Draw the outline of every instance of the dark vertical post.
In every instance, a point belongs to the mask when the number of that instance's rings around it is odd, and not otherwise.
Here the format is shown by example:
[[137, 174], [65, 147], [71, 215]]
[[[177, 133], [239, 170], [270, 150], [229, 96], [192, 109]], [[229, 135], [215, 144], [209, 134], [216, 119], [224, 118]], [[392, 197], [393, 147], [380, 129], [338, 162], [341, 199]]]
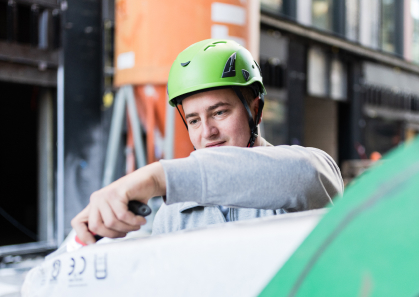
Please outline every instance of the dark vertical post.
[[356, 143], [358, 143], [365, 146], [364, 135], [363, 130], [365, 126], [365, 121], [362, 112], [363, 100], [362, 71], [362, 63], [352, 60], [348, 65], [348, 103], [339, 103], [339, 135], [338, 139], [339, 143], [339, 163], [345, 160], [358, 159], [360, 158], [356, 149]]
[[295, 20], [297, 16], [297, 1], [293, 0], [284, 0], [283, 3], [282, 13], [291, 19]]
[[7, 18], [8, 12], [8, 6], [6, 2], [0, 2], [0, 39], [3, 40], [7, 40], [7, 28], [8, 16]]
[[12, 42], [16, 41], [17, 37], [17, 11], [16, 4], [13, 0], [8, 2], [7, 11], [7, 41]]
[[288, 97], [288, 140], [289, 144], [304, 144], [304, 104], [306, 92], [306, 58], [307, 60], [306, 46], [302, 42], [291, 38], [289, 42], [288, 52], [287, 75], [286, 81]]
[[49, 44], [51, 44], [53, 49], [57, 49], [61, 47], [62, 46], [62, 42], [61, 38], [62, 34], [62, 30], [61, 15], [59, 9], [54, 9], [51, 13], [52, 25], [50, 28], [48, 45]]
[[101, 0], [72, 0], [68, 2], [67, 9], [63, 12], [62, 19], [63, 34], [62, 34], [64, 66], [64, 167], [65, 183], [64, 181], [65, 233], [71, 230], [70, 221], [79, 211], [87, 205], [91, 193], [100, 188], [103, 168], [104, 150], [101, 139], [102, 135], [101, 124], [101, 82], [102, 74], [101, 11]]
[[346, 16], [346, 11], [345, 0], [337, 0], [333, 1], [333, 8], [332, 6], [333, 14], [332, 19], [333, 29], [334, 33], [335, 33], [341, 36], [345, 36]]
[[395, 0], [394, 5], [395, 10], [394, 14], [395, 20], [394, 40], [395, 46], [395, 52], [398, 56], [403, 57], [404, 51], [404, 1]]
[[34, 3], [31, 7], [30, 20], [30, 43], [32, 46], [37, 47], [39, 42], [39, 15], [40, 9], [39, 11], [39, 6], [35, 4]]

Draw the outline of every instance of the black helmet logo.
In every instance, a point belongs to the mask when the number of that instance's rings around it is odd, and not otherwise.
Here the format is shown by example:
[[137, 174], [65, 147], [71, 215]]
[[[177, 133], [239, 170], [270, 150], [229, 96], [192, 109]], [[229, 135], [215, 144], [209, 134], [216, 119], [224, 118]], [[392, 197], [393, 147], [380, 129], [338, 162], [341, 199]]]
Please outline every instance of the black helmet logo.
[[230, 77], [234, 77], [236, 75], [235, 68], [236, 53], [233, 53], [229, 58], [227, 61], [223, 71], [222, 78]]

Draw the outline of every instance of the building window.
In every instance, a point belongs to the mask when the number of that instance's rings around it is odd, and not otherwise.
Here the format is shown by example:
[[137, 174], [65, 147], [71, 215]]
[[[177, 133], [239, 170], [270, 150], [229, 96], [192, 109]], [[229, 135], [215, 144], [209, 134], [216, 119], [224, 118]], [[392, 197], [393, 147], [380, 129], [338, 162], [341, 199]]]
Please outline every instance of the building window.
[[331, 0], [313, 0], [312, 3], [312, 23], [314, 27], [325, 30], [331, 31], [333, 27], [333, 9], [332, 5], [333, 5]]
[[336, 57], [332, 57], [330, 64], [330, 91], [330, 97], [335, 100], [341, 100], [345, 101], [347, 97], [347, 71], [345, 65], [341, 60]]
[[273, 145], [281, 145], [287, 143], [287, 106], [285, 100], [285, 93], [282, 91], [275, 88], [271, 88], [267, 87], [267, 93], [268, 93], [265, 97], [265, 103], [263, 111], [263, 119], [261, 125], [261, 134], [267, 141]]
[[281, 0], [261, 0], [261, 8], [268, 11], [278, 13], [282, 13], [283, 1]]
[[309, 48], [308, 52], [307, 71], [308, 75], [307, 88], [307, 92], [310, 96], [328, 98], [335, 100], [344, 101], [347, 99], [347, 72], [345, 64], [340, 59], [337, 55], [330, 56], [330, 54], [321, 48], [313, 46]]
[[381, 20], [380, 7], [381, 7], [380, 0], [371, 0], [367, 1], [359, 1], [359, 41], [362, 45], [376, 49], [380, 49], [380, 24]]
[[61, 29], [60, 20], [60, 14], [58, 8], [46, 7], [36, 4], [30, 4], [31, 1], [25, 1], [29, 3], [18, 3], [15, 1], [0, 1], [0, 40], [6, 40], [13, 43], [25, 44], [44, 49], [57, 49], [60, 45], [60, 38], [59, 34]]
[[288, 42], [288, 38], [283, 37], [278, 31], [272, 30], [262, 30], [260, 37], [260, 65], [263, 77], [263, 81], [267, 91], [265, 98], [265, 104], [263, 112], [263, 119], [260, 126], [261, 134], [267, 141], [274, 145], [286, 144], [288, 138], [287, 133], [288, 129], [287, 122], [287, 92], [285, 88], [285, 65], [287, 64]]
[[317, 97], [328, 97], [328, 82], [327, 78], [328, 74], [328, 60], [327, 53], [322, 49], [318, 47], [310, 47], [308, 54], [308, 58], [307, 73], [308, 71], [307, 91], [309, 95]]
[[346, 15], [346, 19], [345, 34], [348, 39], [354, 41], [358, 41], [359, 37], [359, 1], [353, 0], [346, 0], [345, 5]]
[[394, 53], [395, 51], [395, 40], [396, 22], [395, 13], [396, 9], [394, 0], [382, 0], [382, 17], [381, 40], [381, 46], [383, 51]]
[[413, 21], [413, 29], [412, 48], [412, 60], [417, 63], [419, 63], [419, 0], [412, 0], [411, 3], [411, 13]]

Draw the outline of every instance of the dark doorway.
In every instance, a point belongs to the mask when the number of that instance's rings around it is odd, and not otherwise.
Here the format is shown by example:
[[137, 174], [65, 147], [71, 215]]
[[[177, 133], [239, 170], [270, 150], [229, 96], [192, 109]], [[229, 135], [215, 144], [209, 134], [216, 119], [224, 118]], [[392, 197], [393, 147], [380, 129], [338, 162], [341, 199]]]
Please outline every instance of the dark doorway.
[[392, 120], [381, 118], [366, 118], [365, 135], [365, 147], [367, 156], [369, 156], [374, 152], [378, 152], [383, 155], [392, 149], [398, 146], [403, 140], [404, 124], [400, 121]]
[[0, 167], [2, 171], [2, 190], [0, 202], [0, 246], [37, 241], [38, 211], [38, 146], [38, 117], [39, 113], [38, 102], [38, 96], [39, 88], [34, 86], [0, 82], [1, 98], [2, 107], [0, 109], [0, 137], [2, 145], [0, 146], [1, 158]]

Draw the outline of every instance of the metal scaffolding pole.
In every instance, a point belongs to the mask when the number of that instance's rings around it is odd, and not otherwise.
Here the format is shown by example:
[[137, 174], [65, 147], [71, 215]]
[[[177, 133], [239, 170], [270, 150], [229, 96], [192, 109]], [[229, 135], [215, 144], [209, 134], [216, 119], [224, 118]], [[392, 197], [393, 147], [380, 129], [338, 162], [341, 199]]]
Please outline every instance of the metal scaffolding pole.
[[132, 86], [128, 85], [120, 88], [116, 95], [115, 103], [112, 118], [108, 143], [105, 162], [104, 177], [103, 175], [102, 187], [104, 187], [112, 182], [115, 176], [115, 170], [118, 154], [118, 149], [123, 131], [123, 123], [125, 119], [125, 108], [127, 105], [130, 123], [133, 130], [135, 153], [138, 168], [146, 165], [145, 151], [141, 133], [141, 125], [139, 120]]

